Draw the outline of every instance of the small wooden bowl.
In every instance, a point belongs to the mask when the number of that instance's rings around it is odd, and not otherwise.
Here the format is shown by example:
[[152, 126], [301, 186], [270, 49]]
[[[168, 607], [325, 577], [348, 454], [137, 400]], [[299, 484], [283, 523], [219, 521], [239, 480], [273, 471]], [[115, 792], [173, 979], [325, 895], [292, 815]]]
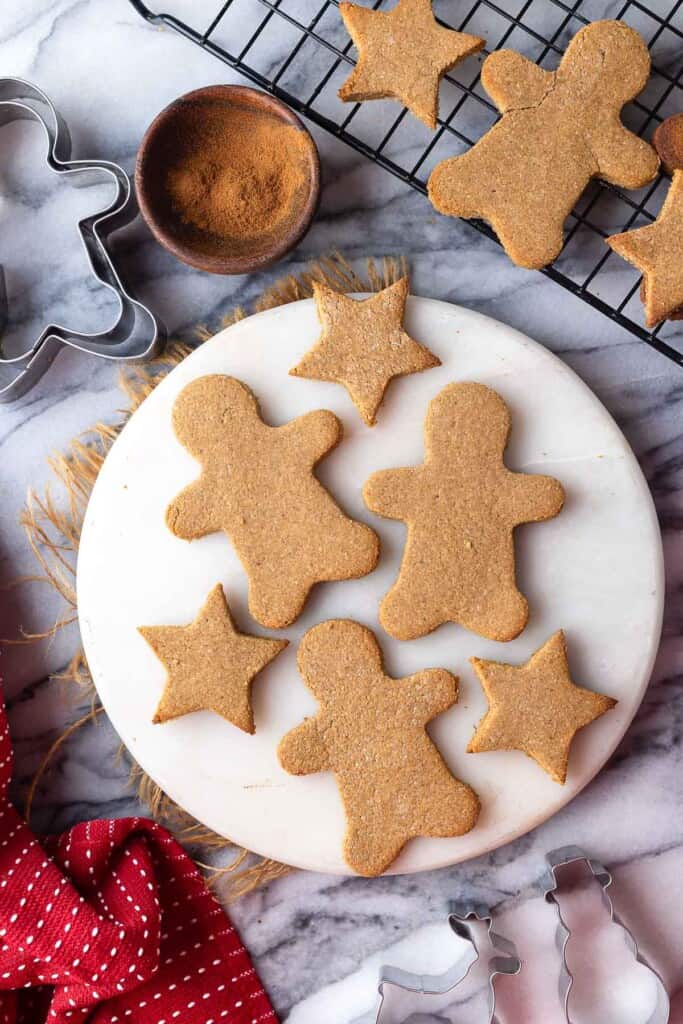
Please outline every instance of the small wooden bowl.
[[[297, 244], [309, 228], [318, 204], [320, 185], [319, 155], [314, 141], [302, 122], [284, 103], [267, 94], [248, 87], [228, 85], [216, 85], [194, 90], [180, 97], [158, 114], [145, 133], [138, 153], [135, 171], [135, 185], [141, 214], [159, 243], [180, 260], [198, 269], [217, 274], [239, 274], [263, 268], [278, 260]], [[305, 178], [304, 195], [292, 217], [283, 219], [271, 232], [253, 239], [231, 238], [189, 225], [173, 206], [166, 183], [168, 170], [182, 151], [183, 142], [191, 132], [196, 140], [201, 132], [201, 112], [204, 107], [208, 113], [225, 104], [255, 113], [264, 113], [304, 133], [307, 142], [303, 164]], [[226, 155], [230, 154], [230, 134], [226, 133]]]

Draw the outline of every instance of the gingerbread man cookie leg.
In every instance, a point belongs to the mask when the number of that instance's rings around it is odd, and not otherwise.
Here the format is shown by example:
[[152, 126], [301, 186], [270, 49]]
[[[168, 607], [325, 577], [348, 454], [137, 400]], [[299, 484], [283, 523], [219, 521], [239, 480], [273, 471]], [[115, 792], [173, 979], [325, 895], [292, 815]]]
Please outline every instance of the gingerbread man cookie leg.
[[651, 327], [666, 319], [680, 319], [683, 315], [683, 113], [669, 118], [659, 125], [654, 136], [655, 146], [667, 171], [672, 175], [672, 181], [660, 213], [653, 224], [609, 237], [606, 242], [612, 249], [639, 269], [643, 275], [641, 295], [645, 308], [646, 324]]
[[627, 188], [639, 188], [655, 178], [659, 158], [649, 145], [629, 132], [619, 120], [623, 104], [637, 95], [646, 84], [650, 66], [649, 52], [639, 34], [619, 21], [599, 21], [583, 27], [571, 41], [556, 72], [543, 71], [520, 55], [504, 50], [492, 53], [483, 64], [482, 83], [503, 116], [466, 154], [439, 163], [429, 178], [429, 198], [440, 212], [455, 216], [480, 217], [491, 224], [512, 261], [521, 266], [536, 270], [552, 262], [561, 251], [565, 219], [591, 179], [597, 177]]
[[354, 578], [370, 572], [377, 564], [379, 545], [372, 529], [347, 517], [314, 475], [314, 465], [341, 441], [342, 425], [331, 412], [320, 409], [279, 427], [270, 427], [261, 419], [256, 399], [246, 386], [233, 378], [212, 374], [189, 383], [179, 395], [173, 409], [173, 424], [178, 439], [202, 466], [200, 476], [173, 500], [167, 509], [167, 524], [173, 533], [188, 541], [222, 529], [230, 539], [249, 577], [249, 609], [254, 618], [266, 628], [280, 628], [290, 624], [298, 616], [312, 587], [318, 582]]
[[298, 662], [301, 674], [321, 707], [316, 716], [285, 735], [277, 751], [284, 770], [296, 775], [328, 769], [335, 773], [347, 819], [344, 855], [350, 866], [360, 874], [369, 876], [383, 873], [411, 837], [461, 835], [473, 827], [479, 812], [479, 801], [470, 787], [453, 777], [424, 728], [430, 720], [453, 705], [457, 698], [457, 680], [443, 669], [428, 669], [398, 681], [384, 674], [380, 649], [372, 631], [350, 620], [332, 620], [307, 631], [299, 645]]
[[503, 455], [510, 432], [510, 413], [500, 396], [484, 385], [474, 383], [450, 384], [430, 402], [425, 422], [425, 461], [422, 466], [381, 471], [370, 476], [363, 491], [367, 507], [381, 515], [407, 522], [408, 534], [398, 579], [380, 605], [380, 620], [386, 631], [400, 640], [421, 637], [448, 620], [459, 623], [482, 636], [503, 642], [520, 634], [528, 619], [528, 605], [516, 586], [513, 529], [519, 525], [551, 518], [560, 512], [565, 495], [559, 482], [547, 476], [513, 473], [504, 466]]

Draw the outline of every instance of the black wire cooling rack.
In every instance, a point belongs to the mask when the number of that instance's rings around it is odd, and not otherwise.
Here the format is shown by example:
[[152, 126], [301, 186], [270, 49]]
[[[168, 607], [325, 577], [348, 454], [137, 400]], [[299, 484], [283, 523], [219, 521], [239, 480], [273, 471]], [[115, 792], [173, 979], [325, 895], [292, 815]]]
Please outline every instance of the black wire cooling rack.
[[[468, 149], [496, 120], [498, 112], [479, 83], [479, 71], [484, 55], [504, 46], [514, 49], [547, 68], [555, 67], [570, 38], [584, 25], [599, 18], [620, 18], [639, 31], [650, 47], [653, 65], [651, 78], [644, 92], [624, 111], [624, 122], [636, 133], [648, 138], [660, 120], [683, 109], [683, 0], [614, 0], [434, 0], [435, 14], [444, 25], [486, 38], [484, 53], [461, 63], [442, 81], [438, 127], [433, 133], [392, 100], [344, 105], [336, 94], [354, 63], [354, 50], [338, 11], [338, 0], [224, 0], [167, 0], [167, 13], [157, 13], [138, 0], [129, 1], [148, 22], [175, 30], [424, 194], [431, 169], [442, 159]], [[644, 326], [638, 274], [604, 244], [607, 235], [653, 221], [669, 185], [661, 176], [650, 187], [629, 193], [595, 182], [589, 187], [568, 219], [566, 241], [560, 258], [542, 272], [677, 363], [683, 366], [683, 322], [669, 322], [650, 332]], [[496, 238], [487, 224], [473, 220], [472, 225], [489, 237]], [[391, 0], [374, 0], [373, 7], [391, 6]]]

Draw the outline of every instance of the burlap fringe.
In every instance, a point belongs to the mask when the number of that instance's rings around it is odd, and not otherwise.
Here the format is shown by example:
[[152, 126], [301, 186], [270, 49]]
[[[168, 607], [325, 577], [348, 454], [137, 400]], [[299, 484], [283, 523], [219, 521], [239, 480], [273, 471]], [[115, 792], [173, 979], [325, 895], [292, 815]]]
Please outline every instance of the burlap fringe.
[[[55, 499], [49, 486], [41, 496], [30, 490], [20, 519], [41, 572], [22, 580], [48, 583], [64, 600], [65, 612], [52, 628], [43, 633], [25, 634], [13, 642], [30, 642], [51, 637], [62, 627], [77, 620], [76, 587], [76, 560], [83, 521], [90, 494], [106, 455], [126, 422], [164, 376], [193, 351], [190, 345], [175, 342], [168, 344], [163, 355], [150, 363], [129, 365], [121, 373], [120, 381], [127, 403], [116, 426], [101, 422], [72, 442], [65, 453], [52, 456], [48, 463], [60, 486], [60, 499]], [[249, 852], [202, 825], [176, 805], [135, 762], [131, 763], [130, 780], [141, 802], [147, 805], [151, 817], [169, 828], [180, 842], [202, 855], [226, 851], [235, 853], [227, 865], [216, 867], [197, 860], [212, 883], [219, 883], [218, 893], [227, 903], [290, 871], [286, 865], [264, 858], [245, 868]], [[275, 283], [256, 300], [250, 312], [259, 312], [312, 296], [313, 281], [319, 281], [341, 292], [378, 291], [407, 274], [405, 259], [386, 258], [378, 265], [372, 260], [366, 261], [365, 277], [360, 277], [339, 253], [319, 261], [299, 275], [290, 275]], [[74, 733], [103, 714], [82, 649], [54, 680], [77, 685], [79, 695], [90, 698], [91, 710], [68, 726], [47, 751], [30, 786], [25, 811], [28, 820], [36, 790], [55, 755]], [[239, 307], [223, 320], [224, 328], [249, 314]], [[206, 328], [197, 331], [200, 343], [211, 335]]]

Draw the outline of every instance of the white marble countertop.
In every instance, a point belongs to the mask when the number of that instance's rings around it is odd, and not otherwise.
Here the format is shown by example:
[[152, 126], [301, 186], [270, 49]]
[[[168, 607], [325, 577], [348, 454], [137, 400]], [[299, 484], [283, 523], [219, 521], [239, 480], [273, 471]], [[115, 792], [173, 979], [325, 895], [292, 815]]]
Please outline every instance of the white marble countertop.
[[[294, 1024], [358, 1024], [372, 1020], [378, 963], [393, 962], [413, 970], [437, 971], [449, 966], [452, 946], [445, 923], [448, 901], [478, 897], [498, 906], [501, 930], [515, 936], [528, 964], [514, 987], [506, 986], [509, 1019], [530, 1023], [560, 1020], [552, 915], [538, 892], [544, 851], [573, 841], [615, 869], [617, 905], [674, 993], [683, 985], [683, 949], [678, 922], [683, 914], [683, 794], [680, 733], [683, 711], [681, 630], [683, 569], [683, 442], [677, 422], [683, 403], [683, 371], [542, 276], [513, 268], [498, 247], [466, 225], [434, 215], [428, 201], [333, 138], [316, 130], [324, 167], [323, 201], [315, 225], [291, 258], [264, 274], [220, 279], [192, 271], [159, 249], [139, 220], [115, 237], [116, 254], [139, 296], [155, 306], [175, 336], [190, 339], [197, 323], [214, 329], [235, 304], [245, 305], [282, 272], [302, 270], [309, 260], [338, 248], [359, 264], [364, 257], [406, 253], [411, 263], [413, 292], [460, 302], [520, 328], [564, 358], [596, 392], [621, 425], [641, 462], [657, 503], [665, 542], [668, 594], [661, 654], [644, 704], [614, 758], [580, 797], [536, 832], [477, 861], [431, 874], [366, 881], [295, 873], [235, 905], [232, 912], [282, 1018]], [[111, 158], [131, 169], [142, 132], [156, 112], [182, 91], [239, 77], [182, 39], [144, 24], [125, 0], [25, 0], [0, 9], [0, 71], [32, 80], [46, 90], [69, 122], [76, 156]], [[19, 328], [27, 334], [56, 316], [85, 329], [107, 325], [111, 310], [90, 282], [76, 237], [75, 219], [100, 201], [98, 190], [60, 187], [40, 165], [41, 140], [35, 127], [24, 123], [2, 128], [0, 251]], [[18, 520], [28, 486], [41, 489], [49, 479], [46, 458], [99, 419], [114, 420], [122, 402], [113, 366], [66, 352], [38, 388], [20, 404], [0, 408], [0, 503], [2, 578], [7, 581], [36, 568]], [[39, 791], [32, 824], [43, 830], [59, 830], [85, 818], [130, 813], [139, 809], [127, 788], [125, 767], [116, 761], [117, 737], [105, 722], [76, 736]], [[2, 671], [17, 759], [15, 791], [19, 799], [51, 741], [73, 714], [48, 678], [64, 667], [78, 642], [71, 628], [49, 643], [4, 648]], [[629, 966], [608, 961], [606, 979], [597, 954], [612, 949], [610, 941], [592, 933], [585, 938], [583, 982], [577, 986], [577, 1007], [584, 982], [597, 982], [608, 1001], [590, 1005], [584, 1020], [645, 1021], [639, 1000], [626, 997]], [[52, 594], [42, 586], [26, 584], [4, 592], [0, 636], [49, 628], [62, 610]], [[455, 1005], [410, 1017], [413, 1024], [465, 1020]], [[204, 7], [210, 0], [184, 0], [185, 11]], [[406, 1016], [393, 1010], [384, 1016], [396, 1024]], [[671, 1019], [683, 1021], [683, 998]]]

